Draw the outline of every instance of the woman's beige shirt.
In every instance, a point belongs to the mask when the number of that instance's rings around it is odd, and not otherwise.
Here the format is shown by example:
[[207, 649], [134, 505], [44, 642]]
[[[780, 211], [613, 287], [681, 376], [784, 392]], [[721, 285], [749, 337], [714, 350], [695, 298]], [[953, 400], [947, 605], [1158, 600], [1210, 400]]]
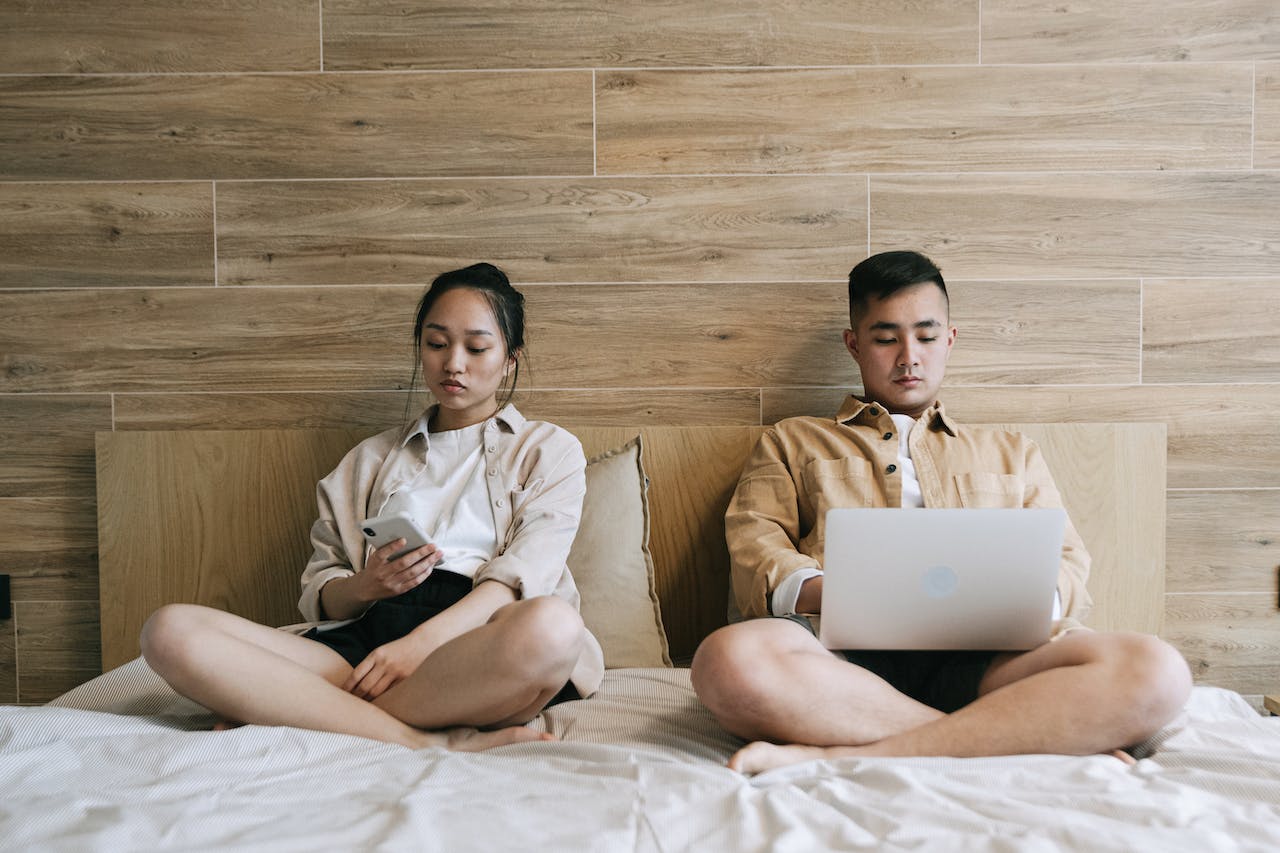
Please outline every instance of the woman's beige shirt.
[[[495, 556], [475, 573], [474, 584], [493, 579], [512, 588], [520, 599], [553, 594], [578, 608], [580, 596], [565, 562], [578, 529], [585, 490], [585, 457], [576, 436], [550, 423], [527, 420], [510, 404], [487, 422], [483, 431], [485, 480], [498, 538]], [[426, 463], [427, 443], [425, 435], [433, 407], [408, 429], [391, 429], [359, 443], [317, 487], [319, 515], [310, 532], [314, 551], [302, 575], [299, 608], [308, 621], [324, 620], [319, 593], [325, 582], [362, 571], [368, 549], [361, 528], [362, 520], [379, 514], [393, 492], [410, 485]], [[604, 670], [601, 646], [588, 630], [582, 652], [570, 679], [582, 697], [597, 690]]]

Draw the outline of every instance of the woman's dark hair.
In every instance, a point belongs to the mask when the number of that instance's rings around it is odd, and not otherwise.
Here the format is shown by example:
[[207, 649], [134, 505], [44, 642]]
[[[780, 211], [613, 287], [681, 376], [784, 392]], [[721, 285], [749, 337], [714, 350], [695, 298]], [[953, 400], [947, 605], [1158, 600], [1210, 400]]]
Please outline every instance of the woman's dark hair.
[[502, 336], [507, 355], [516, 360], [515, 369], [509, 385], [499, 404], [500, 408], [508, 402], [514, 394], [525, 344], [524, 296], [513, 287], [505, 273], [492, 264], [482, 262], [464, 268], [448, 271], [436, 277], [421, 298], [417, 309], [413, 332], [415, 359], [414, 373], [410, 389], [416, 386], [417, 372], [420, 366], [423, 325], [426, 318], [442, 294], [455, 289], [464, 288], [479, 292], [489, 303]]
[[920, 283], [933, 282], [941, 290], [945, 301], [949, 305], [949, 299], [944, 280], [939, 268], [927, 257], [915, 251], [890, 251], [874, 255], [857, 264], [850, 272], [848, 292], [852, 327], [856, 330], [867, 309], [870, 299], [884, 300], [900, 290]]

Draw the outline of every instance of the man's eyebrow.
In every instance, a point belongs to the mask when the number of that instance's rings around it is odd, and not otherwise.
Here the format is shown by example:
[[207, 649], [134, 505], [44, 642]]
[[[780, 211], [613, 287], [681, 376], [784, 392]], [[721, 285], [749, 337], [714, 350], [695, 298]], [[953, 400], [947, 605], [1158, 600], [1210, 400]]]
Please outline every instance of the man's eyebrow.
[[[902, 327], [898, 324], [885, 321], [874, 323], [869, 327], [873, 330], [878, 330], [895, 331]], [[942, 326], [942, 323], [934, 319], [928, 319], [913, 324], [912, 328], [918, 329], [933, 328]]]
[[[465, 334], [469, 336], [483, 335], [492, 336], [493, 334], [490, 330], [482, 329], [471, 329], [465, 330]], [[446, 332], [450, 331], [447, 326], [435, 323], [426, 323], [424, 327], [431, 329]]]

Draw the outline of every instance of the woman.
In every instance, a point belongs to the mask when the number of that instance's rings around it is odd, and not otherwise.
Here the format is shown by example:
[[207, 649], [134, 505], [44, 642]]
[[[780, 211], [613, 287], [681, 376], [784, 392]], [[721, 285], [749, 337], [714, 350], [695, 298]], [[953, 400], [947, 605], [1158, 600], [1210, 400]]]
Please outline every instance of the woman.
[[[513, 392], [524, 344], [523, 299], [499, 269], [487, 263], [439, 275], [420, 301], [413, 333], [425, 384], [437, 401], [409, 429], [392, 429], [358, 444], [318, 486], [319, 515], [311, 534], [315, 550], [303, 574], [300, 608], [305, 618], [322, 623], [301, 637], [196, 605], [166, 605], [150, 617], [141, 634], [147, 663], [179, 692], [229, 720], [348, 733], [416, 748], [433, 744], [469, 750], [544, 737], [521, 727], [549, 704], [594, 693], [603, 673], [603, 655], [577, 613], [578, 595], [565, 563], [577, 529], [585, 487], [583, 452], [575, 437], [552, 424], [529, 421], [497, 398], [509, 376], [505, 399]], [[400, 539], [376, 548], [365, 544], [362, 519], [397, 513], [409, 514], [434, 541], [398, 556], [407, 543]]]

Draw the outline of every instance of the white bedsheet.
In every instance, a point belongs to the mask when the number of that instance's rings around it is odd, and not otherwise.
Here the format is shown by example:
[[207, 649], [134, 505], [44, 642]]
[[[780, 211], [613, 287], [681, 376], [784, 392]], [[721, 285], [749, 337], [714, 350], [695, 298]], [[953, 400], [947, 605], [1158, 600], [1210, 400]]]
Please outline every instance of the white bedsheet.
[[1038, 850], [1280, 850], [1280, 719], [1263, 719], [1233, 692], [1197, 687], [1184, 714], [1152, 741], [1153, 754], [1131, 768], [1110, 757], [1029, 756], [992, 759], [856, 759], [800, 764], [747, 779], [723, 766], [739, 742], [718, 728], [689, 689], [687, 670], [610, 670], [597, 697], [556, 707], [537, 720], [563, 740], [506, 747], [479, 754], [413, 751], [346, 736], [253, 725], [226, 732], [199, 731], [210, 719], [201, 709], [177, 698], [137, 660], [42, 708], [0, 707], [0, 848], [7, 850], [307, 850], [806, 851], [871, 849]]

